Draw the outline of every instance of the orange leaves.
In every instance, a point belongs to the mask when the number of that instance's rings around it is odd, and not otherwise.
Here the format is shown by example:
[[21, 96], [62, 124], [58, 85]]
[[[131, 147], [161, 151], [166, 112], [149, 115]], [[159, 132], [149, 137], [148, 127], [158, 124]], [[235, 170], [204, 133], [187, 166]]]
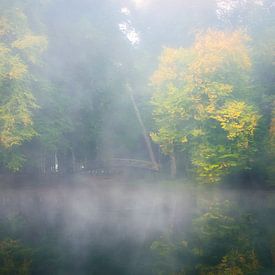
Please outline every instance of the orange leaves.
[[152, 79], [152, 83], [156, 85], [160, 85], [165, 81], [171, 81], [176, 79], [177, 78], [177, 74], [176, 71], [171, 68], [167, 67], [165, 68], [161, 68], [153, 75]]
[[237, 31], [229, 33], [218, 31], [212, 30], [208, 30], [205, 34], [202, 33], [197, 35], [194, 47], [197, 56], [196, 61], [192, 64], [189, 69], [198, 75], [206, 74], [210, 74], [215, 72], [219, 69], [226, 65], [231, 63], [240, 68], [244, 70], [250, 69], [251, 65], [249, 54], [245, 44], [250, 38], [242, 31]]
[[[193, 114], [194, 119], [203, 121], [216, 116], [221, 120], [221, 115], [217, 114], [232, 93], [234, 89], [239, 88], [232, 85], [236, 79], [231, 80], [229, 76], [235, 71], [239, 69], [245, 72], [250, 68], [251, 64], [247, 48], [245, 44], [249, 39], [247, 35], [241, 31], [236, 31], [230, 33], [212, 30], [209, 30], [205, 33], [198, 34], [193, 47], [175, 49], [165, 48], [160, 58], [160, 63], [158, 68], [152, 77], [152, 83], [158, 91], [153, 98], [155, 106], [157, 102], [160, 111], [172, 114], [180, 113], [172, 110], [178, 109], [178, 104], [175, 102], [188, 102], [187, 107], [184, 112], [186, 115], [188, 107]], [[226, 114], [234, 116], [233, 111], [237, 112], [237, 109], [231, 106], [233, 112]], [[238, 74], [231, 77], [239, 77]], [[178, 118], [184, 119], [180, 115]]]
[[159, 66], [158, 68], [153, 75], [151, 79], [151, 83], [155, 86], [157, 87], [161, 86], [170, 81], [175, 81], [182, 80], [186, 77], [184, 68], [187, 66], [187, 62], [191, 57], [192, 59], [192, 55], [189, 49], [180, 48], [178, 49], [169, 48], [165, 48], [160, 58]]
[[[259, 116], [252, 106], [243, 101], [243, 94], [248, 86], [249, 72], [251, 65], [248, 49], [245, 43], [250, 39], [243, 31], [227, 32], [209, 30], [204, 33], [198, 34], [193, 46], [189, 48], [170, 49], [166, 48], [161, 55], [159, 66], [151, 79], [153, 85], [156, 90], [152, 98], [152, 102], [154, 106], [154, 118], [158, 129], [152, 136], [153, 140], [159, 144], [165, 154], [172, 154], [174, 146], [180, 146], [186, 148], [192, 152], [191, 160], [197, 172], [198, 176], [209, 182], [215, 183], [232, 168], [238, 165], [245, 165], [246, 154], [244, 152], [252, 140]], [[271, 130], [275, 132], [275, 128]]]
[[[205, 33], [198, 34], [193, 47], [187, 48], [180, 48], [176, 49], [170, 48], [165, 48], [160, 58], [159, 66], [151, 78], [151, 83], [156, 87], [164, 87], [168, 82], [176, 83], [182, 85], [193, 85], [202, 87], [202, 84], [212, 81], [214, 76], [226, 73], [234, 68], [235, 72], [237, 70], [247, 71], [251, 68], [251, 63], [248, 50], [245, 44], [249, 39], [245, 33], [241, 31], [237, 31], [229, 33], [213, 30], [209, 30]], [[220, 91], [230, 90], [229, 86], [220, 87]], [[225, 85], [227, 83], [220, 83]]]

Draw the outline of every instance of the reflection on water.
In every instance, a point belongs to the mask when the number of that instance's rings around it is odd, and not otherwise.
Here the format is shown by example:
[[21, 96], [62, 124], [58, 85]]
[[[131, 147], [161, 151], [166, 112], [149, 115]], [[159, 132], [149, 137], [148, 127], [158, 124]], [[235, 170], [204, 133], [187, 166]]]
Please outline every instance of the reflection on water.
[[[124, 183], [109, 181], [96, 181], [84, 178], [73, 183], [61, 183], [54, 185], [32, 185], [3, 188], [0, 197], [0, 211], [1, 223], [0, 228], [1, 240], [7, 239], [20, 240], [22, 244], [32, 250], [32, 262], [31, 269], [33, 274], [154, 274], [162, 271], [169, 272], [178, 271], [195, 257], [201, 257], [201, 255], [191, 255], [190, 251], [207, 248], [196, 244], [196, 238], [210, 245], [214, 241], [204, 236], [200, 231], [209, 229], [203, 226], [218, 219], [217, 225], [212, 228], [221, 232], [224, 227], [230, 227], [236, 234], [235, 223], [227, 220], [234, 216], [235, 221], [240, 221], [236, 217], [236, 205], [242, 205], [243, 209], [238, 209], [249, 215], [247, 222], [259, 222], [256, 211], [270, 208], [272, 203], [268, 201], [269, 195], [264, 192], [249, 193], [249, 195], [239, 192], [219, 191], [199, 192], [183, 186], [168, 185], [153, 183]], [[188, 254], [181, 246], [178, 252], [163, 253], [165, 247], [169, 249], [177, 246], [181, 242], [188, 246]], [[219, 210], [224, 208], [224, 201], [229, 202], [230, 206], [228, 210]], [[213, 204], [214, 200], [219, 202], [216, 214]], [[266, 224], [270, 224], [270, 220], [265, 224], [261, 221], [262, 225], [259, 230], [265, 230]], [[212, 220], [203, 216], [216, 215]], [[263, 213], [268, 220], [269, 211]], [[170, 240], [168, 245], [165, 238], [169, 235]], [[198, 232], [194, 235], [194, 227]], [[173, 263], [170, 268], [168, 262]]]

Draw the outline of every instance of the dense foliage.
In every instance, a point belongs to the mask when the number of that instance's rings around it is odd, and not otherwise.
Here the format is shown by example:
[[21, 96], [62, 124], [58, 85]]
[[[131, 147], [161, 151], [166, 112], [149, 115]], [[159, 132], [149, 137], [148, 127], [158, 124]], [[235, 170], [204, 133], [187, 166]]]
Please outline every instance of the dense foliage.
[[[248, 204], [240, 210], [240, 206], [237, 201], [233, 200], [229, 201], [213, 197], [211, 201], [204, 198], [199, 200], [199, 207], [193, 218], [188, 230], [184, 230], [179, 234], [175, 232], [173, 228], [166, 234], [162, 235], [160, 239], [152, 243], [151, 250], [156, 254], [155, 268], [159, 274], [203, 274], [207, 275], [218, 274], [271, 274], [272, 266], [272, 255], [267, 244], [272, 242], [272, 234], [264, 222], [258, 209], [247, 209]], [[265, 212], [268, 216], [273, 214], [266, 207]], [[247, 199], [243, 197], [244, 201]]]
[[153, 99], [155, 110], [154, 114], [158, 127], [158, 133], [152, 134], [153, 140], [161, 144], [162, 150], [170, 156], [177, 149], [191, 155], [191, 161], [196, 167], [198, 175], [205, 181], [214, 182], [220, 180], [221, 175], [227, 174], [230, 168], [238, 166], [245, 167], [252, 150], [251, 145], [259, 117], [254, 106], [246, 102], [251, 92], [251, 84], [247, 78], [251, 64], [247, 49], [243, 42], [248, 38], [240, 32], [228, 33], [213, 31], [209, 31], [205, 34], [197, 36], [195, 43], [190, 49], [166, 49], [161, 57], [159, 69], [155, 72], [152, 80], [157, 89]]
[[[145, 159], [154, 158], [147, 150], [143, 140], [145, 128], [150, 132], [153, 141], [160, 146], [163, 156], [158, 157], [161, 166], [167, 166], [166, 154], [171, 158], [172, 177], [176, 176], [178, 166], [181, 175], [198, 179], [202, 182], [217, 183], [226, 176], [240, 174], [257, 175], [271, 184], [274, 176], [274, 93], [274, 7], [270, 1], [257, 2], [237, 1], [225, 5], [223, 1], [206, 1], [205, 5], [198, 1], [193, 4], [177, 1], [172, 8], [163, 1], [159, 3], [137, 4], [117, 1], [69, 2], [64, 5], [63, 1], [36, 2], [30, 1], [23, 3], [15, 0], [11, 2], [4, 1], [1, 5], [1, 110], [1, 169], [41, 174], [76, 171], [83, 167], [90, 167], [95, 160], [105, 161], [115, 157]], [[147, 15], [155, 10], [168, 19], [157, 23], [154, 17]], [[135, 106], [141, 110], [144, 128], [140, 126], [135, 111]], [[179, 27], [174, 29], [168, 18], [173, 18]], [[127, 88], [129, 83], [133, 92], [134, 104]], [[193, 16], [177, 16], [181, 9], [184, 14]], [[150, 76], [152, 85], [148, 87]], [[267, 159], [270, 165], [264, 165]]]

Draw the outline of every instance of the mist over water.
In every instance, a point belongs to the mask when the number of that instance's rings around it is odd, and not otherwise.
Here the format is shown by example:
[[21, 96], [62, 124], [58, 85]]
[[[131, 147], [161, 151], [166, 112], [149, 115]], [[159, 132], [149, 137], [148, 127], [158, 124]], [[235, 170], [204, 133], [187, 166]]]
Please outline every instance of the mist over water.
[[131, 270], [133, 271], [140, 266], [143, 257], [142, 253], [148, 241], [166, 231], [188, 217], [192, 201], [191, 195], [181, 190], [177, 192], [164, 186], [158, 187], [153, 184], [139, 185], [109, 181], [96, 181], [89, 179], [82, 179], [80, 183], [76, 182], [70, 184], [60, 183], [58, 185], [33, 187], [7, 188], [1, 192], [0, 200], [1, 206], [1, 218], [2, 224], [8, 221], [12, 222], [18, 219], [19, 224], [15, 224], [15, 237], [22, 237], [30, 243], [36, 244], [49, 234], [54, 234], [54, 240], [60, 249], [64, 249], [65, 254], [69, 253], [74, 259], [73, 263], [68, 263], [73, 268], [84, 268], [92, 254], [97, 255], [104, 263], [100, 274], [106, 274], [103, 268], [118, 268], [126, 274]]
[[[3, 187], [0, 196], [0, 215], [1, 219], [0, 234], [4, 235], [8, 233], [11, 238], [20, 240], [39, 254], [39, 248], [45, 252], [44, 259], [46, 266], [42, 272], [37, 265], [34, 274], [48, 274], [52, 273], [57, 274], [155, 274], [155, 258], [152, 248], [153, 242], [173, 231], [173, 238], [181, 238], [189, 232], [193, 220], [203, 209], [200, 202], [208, 202], [205, 206], [215, 201], [223, 202], [228, 201], [238, 203], [241, 207], [238, 211], [252, 212], [256, 209], [261, 213], [260, 206], [266, 206], [266, 199], [271, 197], [264, 192], [234, 191], [220, 189], [196, 191], [189, 186], [181, 185], [172, 185], [155, 182], [134, 182], [123, 180], [96, 179], [95, 177], [79, 176], [68, 182], [60, 180], [52, 184], [42, 184], [35, 186], [27, 184], [15, 187]], [[180, 261], [175, 257], [172, 261]], [[37, 259], [34, 256], [34, 266]]]

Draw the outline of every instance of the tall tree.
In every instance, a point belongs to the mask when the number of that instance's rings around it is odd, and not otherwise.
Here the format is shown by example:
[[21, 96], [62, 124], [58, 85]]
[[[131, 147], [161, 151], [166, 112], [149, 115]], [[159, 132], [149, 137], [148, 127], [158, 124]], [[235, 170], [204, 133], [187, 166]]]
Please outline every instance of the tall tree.
[[33, 95], [32, 86], [33, 80], [32, 73], [39, 62], [40, 56], [45, 50], [47, 46], [47, 40], [45, 36], [33, 33], [28, 23], [28, 19], [23, 10], [17, 7], [12, 7], [1, 10], [0, 21], [0, 35], [1, 39], [0, 48], [0, 133], [1, 161], [7, 165], [13, 170], [17, 170], [22, 164], [23, 158], [13, 153], [14, 147], [19, 146], [25, 141], [31, 139], [36, 133], [32, 125], [33, 123], [32, 112], [37, 106]]
[[212, 183], [219, 181], [221, 176], [229, 172], [231, 168], [238, 166], [244, 167], [248, 166], [248, 152], [252, 143], [254, 132], [259, 116], [253, 106], [248, 103], [249, 85], [249, 71], [251, 63], [246, 44], [248, 37], [240, 31], [230, 32], [223, 32], [210, 30], [205, 33], [198, 34], [193, 47], [176, 49], [166, 48], [160, 58], [159, 67], [152, 77], [152, 83], [156, 89], [152, 99], [154, 107], [154, 115], [157, 127], [157, 131], [151, 134], [155, 142], [159, 143], [164, 153], [171, 157], [172, 170], [175, 174], [175, 152], [181, 150], [188, 154], [197, 174], [205, 181]]

